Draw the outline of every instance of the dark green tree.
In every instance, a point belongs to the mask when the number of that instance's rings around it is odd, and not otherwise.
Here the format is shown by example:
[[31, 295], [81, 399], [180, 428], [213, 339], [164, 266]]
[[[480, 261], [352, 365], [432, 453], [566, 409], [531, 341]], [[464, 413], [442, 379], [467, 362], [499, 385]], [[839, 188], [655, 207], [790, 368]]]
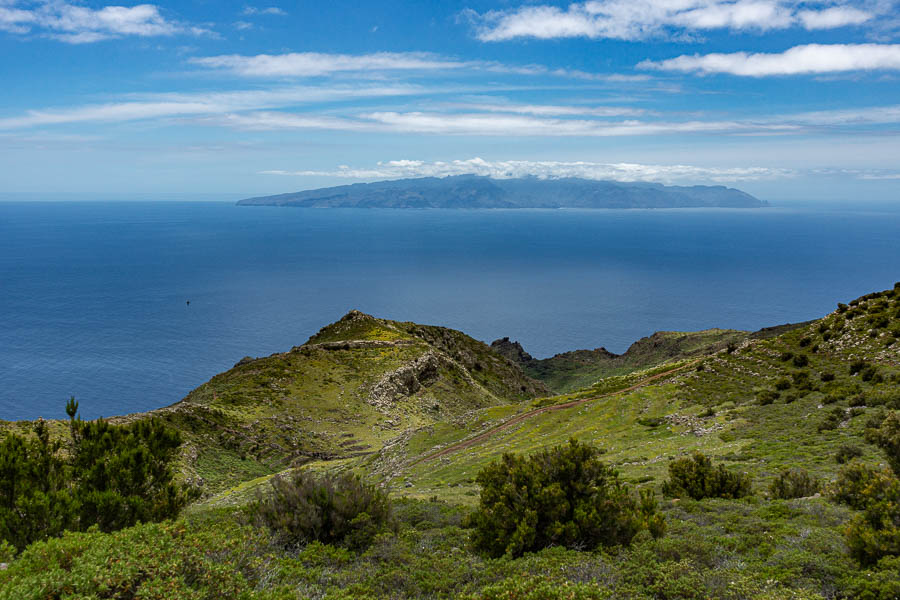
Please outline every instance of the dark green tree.
[[492, 556], [510, 555], [515, 556], [553, 545], [575, 548], [591, 548], [629, 543], [639, 530], [648, 529], [655, 538], [664, 534], [665, 523], [651, 492], [645, 491], [636, 498], [618, 478], [617, 472], [599, 460], [599, 449], [572, 439], [568, 444], [541, 451], [527, 457], [515, 454], [504, 454], [500, 460], [484, 468], [476, 478], [482, 489], [479, 507], [470, 517], [469, 522], [474, 527], [473, 540], [476, 547]]
[[33, 435], [27, 437], [9, 433], [0, 444], [0, 537], [21, 549], [33, 541], [58, 535], [65, 530], [85, 530], [96, 524], [102, 531], [111, 531], [142, 522], [157, 521], [174, 516], [193, 496], [193, 492], [176, 483], [171, 464], [181, 444], [180, 433], [166, 427], [161, 420], [154, 418], [141, 420], [125, 425], [111, 425], [106, 420], [83, 421], [77, 416], [78, 404], [72, 397], [65, 408], [69, 418], [69, 440], [54, 439], [43, 419], [35, 422]]
[[751, 480], [748, 474], [730, 472], [722, 465], [713, 466], [712, 461], [702, 453], [696, 452], [689, 458], [683, 458], [672, 461], [668, 467], [670, 479], [663, 484], [663, 493], [668, 496], [675, 497], [689, 497], [696, 500], [711, 497], [733, 499], [744, 497], [751, 494]]

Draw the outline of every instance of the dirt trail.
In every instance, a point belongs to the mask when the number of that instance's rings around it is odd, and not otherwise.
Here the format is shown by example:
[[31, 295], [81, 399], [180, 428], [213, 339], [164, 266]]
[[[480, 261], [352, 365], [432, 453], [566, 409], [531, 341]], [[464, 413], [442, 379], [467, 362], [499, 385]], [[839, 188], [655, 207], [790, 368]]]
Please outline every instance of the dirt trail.
[[542, 413], [573, 408], [595, 400], [631, 392], [659, 379], [664, 378], [688, 368], [698, 363], [700, 359], [649, 377], [629, 387], [597, 396], [539, 408], [514, 416], [509, 420], [493, 427], [476, 436], [451, 445], [431, 454], [416, 460], [409, 464], [407, 468], [465, 449], [480, 443], [498, 433], [514, 426], [526, 420]]

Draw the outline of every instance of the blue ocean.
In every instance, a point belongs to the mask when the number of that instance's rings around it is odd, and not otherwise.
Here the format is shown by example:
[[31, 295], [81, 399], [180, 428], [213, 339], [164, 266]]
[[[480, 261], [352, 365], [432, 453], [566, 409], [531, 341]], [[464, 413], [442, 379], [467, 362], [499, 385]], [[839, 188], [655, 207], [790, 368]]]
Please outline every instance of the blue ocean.
[[836, 303], [891, 286], [900, 278], [900, 208], [793, 205], [754, 210], [359, 210], [244, 207], [212, 202], [0, 202], [0, 420], [63, 417], [65, 401], [74, 394], [85, 418], [141, 411], [168, 405], [247, 355], [260, 356], [289, 349], [353, 308], [381, 317], [449, 326], [486, 341], [509, 335], [538, 358], [577, 348], [600, 347], [622, 353], [632, 341], [658, 330], [697, 330], [712, 327], [749, 329], [816, 318], [832, 310]]

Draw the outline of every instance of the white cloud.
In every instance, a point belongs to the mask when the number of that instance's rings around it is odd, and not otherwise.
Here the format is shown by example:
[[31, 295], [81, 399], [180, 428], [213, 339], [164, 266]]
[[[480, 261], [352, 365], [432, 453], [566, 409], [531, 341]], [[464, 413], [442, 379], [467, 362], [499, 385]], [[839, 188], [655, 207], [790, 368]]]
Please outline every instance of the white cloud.
[[264, 15], [287, 16], [288, 13], [281, 8], [275, 7], [260, 8], [249, 6], [244, 8], [242, 14], [249, 16], [258, 15]]
[[871, 14], [862, 10], [848, 6], [837, 6], [819, 11], [804, 10], [797, 13], [797, 16], [805, 28], [809, 30], [828, 29], [836, 28], [851, 25], [859, 25], [868, 21], [872, 18]]
[[421, 87], [405, 85], [389, 86], [315, 87], [294, 87], [271, 90], [189, 94], [177, 93], [147, 95], [133, 100], [60, 109], [31, 110], [20, 116], [0, 118], [0, 130], [20, 129], [44, 126], [89, 122], [118, 122], [172, 117], [220, 115], [232, 112], [301, 105], [307, 103], [362, 98], [379, 98], [414, 94], [423, 92]]
[[529, 105], [505, 103], [501, 104], [479, 103], [462, 103], [449, 106], [464, 109], [488, 112], [498, 112], [516, 114], [523, 114], [539, 116], [580, 116], [603, 117], [632, 116], [647, 115], [648, 111], [644, 109], [622, 106], [588, 106], [566, 105]]
[[386, 72], [396, 71], [415, 72], [437, 72], [462, 70], [530, 76], [547, 76], [621, 84], [646, 82], [652, 78], [645, 74], [595, 73], [563, 68], [551, 68], [538, 64], [511, 65], [493, 61], [472, 60], [466, 61], [427, 52], [382, 52], [356, 55], [308, 52], [299, 53], [246, 55], [235, 54], [190, 58], [189, 62], [198, 66], [226, 71], [235, 75], [251, 78], [312, 77], [349, 73], [379, 77]]
[[0, 5], [0, 31], [23, 34], [28, 32], [35, 19], [34, 14], [30, 11], [13, 8], [5, 8]]
[[498, 178], [514, 178], [532, 176], [548, 179], [573, 177], [597, 180], [673, 182], [700, 181], [721, 183], [781, 178], [793, 176], [793, 170], [756, 167], [722, 168], [701, 167], [688, 165], [654, 165], [631, 163], [613, 163], [511, 160], [493, 161], [476, 158], [461, 160], [428, 162], [419, 160], [399, 160], [380, 162], [373, 168], [353, 168], [344, 166], [328, 171], [301, 170], [297, 171], [269, 170], [261, 173], [275, 175], [329, 177], [366, 180], [420, 177], [442, 177], [454, 175], [473, 174]]
[[402, 112], [385, 111], [361, 114], [351, 117], [337, 117], [279, 112], [254, 112], [238, 115], [230, 115], [223, 122], [228, 125], [250, 130], [319, 129], [394, 133], [507, 137], [537, 136], [542, 137], [606, 137], [656, 135], [682, 133], [778, 133], [796, 130], [798, 126], [775, 123], [756, 123], [732, 121], [697, 121], [673, 122], [628, 120], [615, 121], [551, 118], [511, 114], [473, 113]]
[[164, 17], [156, 5], [142, 4], [129, 7], [121, 6], [107, 6], [95, 9], [62, 1], [46, 0], [37, 5], [14, 2], [8, 4], [9, 8], [0, 8], [0, 30], [20, 34], [35, 32], [65, 42], [74, 44], [87, 43], [125, 36], [154, 37], [188, 33], [200, 35], [211, 33], [203, 28], [185, 26]]
[[490, 11], [481, 15], [470, 10], [465, 13], [476, 23], [478, 38], [484, 41], [501, 41], [526, 37], [545, 39], [578, 37], [638, 40], [665, 35], [685, 36], [694, 31], [725, 29], [740, 31], [752, 30], [763, 31], [793, 27], [812, 29], [826, 29], [860, 24], [873, 19], [874, 13], [850, 6], [849, 2], [816, 10], [809, 8], [797, 9], [808, 4], [790, 0], [589, 0], [582, 3], [574, 3], [563, 9], [550, 5], [526, 5], [514, 10]]
[[204, 67], [227, 70], [241, 76], [252, 77], [291, 77], [320, 76], [343, 72], [356, 72], [402, 70], [433, 70], [454, 69], [463, 67], [470, 63], [455, 61], [424, 52], [408, 52], [402, 53], [384, 52], [360, 55], [332, 54], [306, 52], [275, 55], [262, 54], [253, 56], [237, 55], [227, 55], [193, 58], [189, 62]]
[[703, 74], [726, 73], [734, 75], [757, 77], [779, 75], [818, 74], [865, 70], [900, 70], [900, 44], [836, 44], [832, 45], [810, 44], [794, 47], [782, 53], [762, 53], [750, 54], [745, 52], [685, 55], [657, 62], [647, 61], [639, 63], [638, 68]]

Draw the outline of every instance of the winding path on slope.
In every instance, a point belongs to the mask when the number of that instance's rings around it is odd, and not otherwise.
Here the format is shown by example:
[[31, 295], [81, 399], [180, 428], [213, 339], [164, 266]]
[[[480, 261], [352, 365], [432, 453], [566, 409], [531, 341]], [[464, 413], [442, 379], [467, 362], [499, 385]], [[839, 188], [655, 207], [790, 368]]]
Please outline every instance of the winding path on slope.
[[681, 366], [648, 377], [629, 387], [600, 395], [539, 408], [517, 415], [502, 423], [486, 430], [474, 437], [458, 442], [440, 450], [419, 458], [408, 464], [406, 468], [410, 468], [418, 464], [426, 462], [451, 454], [478, 444], [486, 440], [500, 432], [515, 426], [526, 420], [543, 413], [568, 409], [576, 407], [595, 400], [628, 393], [634, 391], [651, 383], [679, 372], [697, 364], [701, 359], [697, 359]]

